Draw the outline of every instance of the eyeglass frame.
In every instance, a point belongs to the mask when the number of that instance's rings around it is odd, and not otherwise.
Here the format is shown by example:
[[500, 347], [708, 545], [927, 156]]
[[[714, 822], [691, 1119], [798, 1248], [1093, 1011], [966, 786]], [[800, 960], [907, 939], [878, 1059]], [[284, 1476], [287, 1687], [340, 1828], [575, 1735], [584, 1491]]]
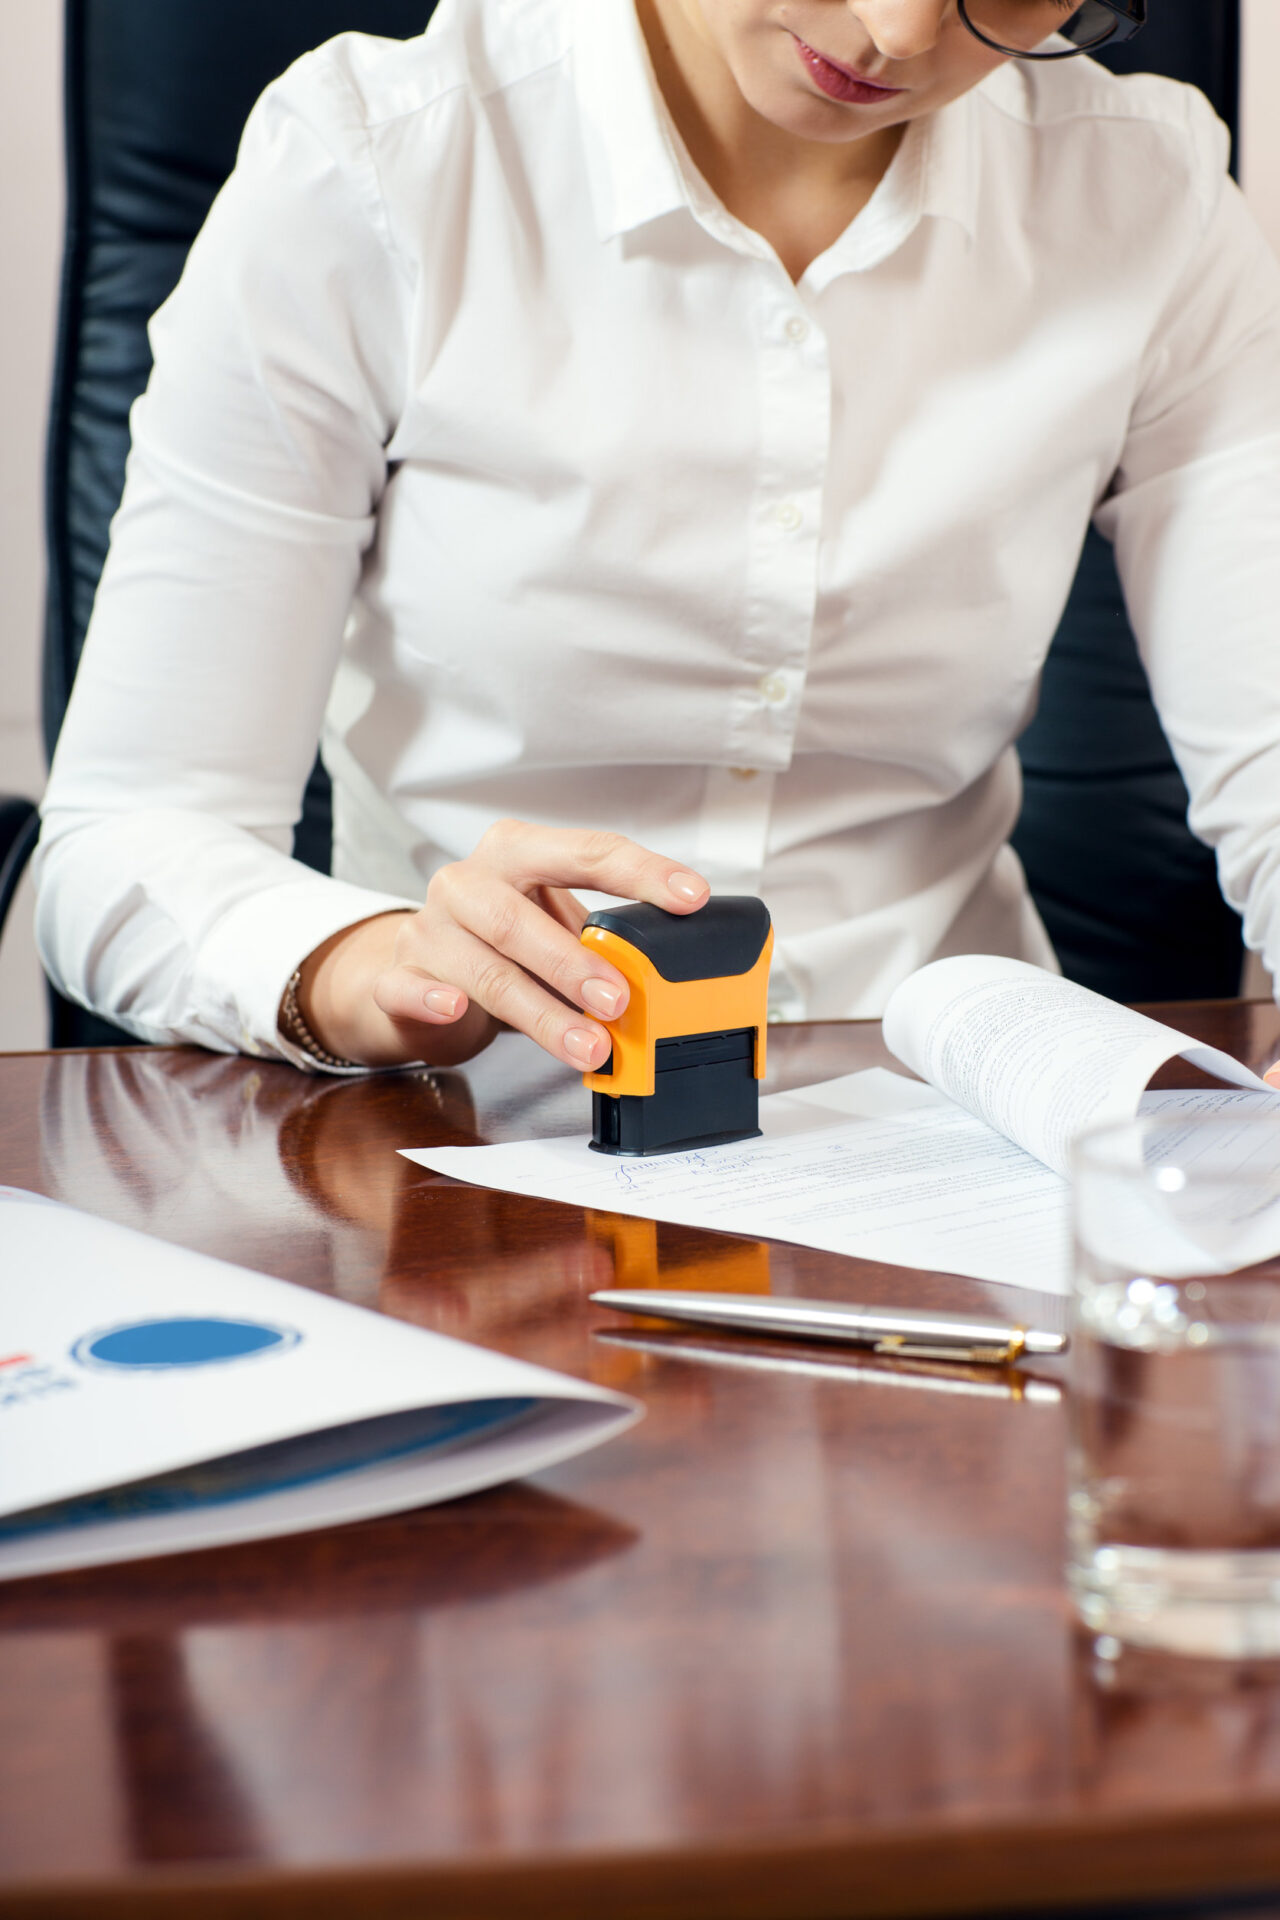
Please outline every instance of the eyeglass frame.
[[[993, 40], [974, 24], [968, 12], [967, 0], [957, 0], [958, 13], [963, 26], [984, 45], [1011, 58], [1038, 61], [1061, 60], [1091, 53], [1102, 46], [1112, 46], [1131, 40], [1147, 23], [1146, 0], [1092, 0], [1092, 4], [1101, 6], [1114, 16], [1115, 25], [1107, 35], [1085, 47], [1076, 46], [1048, 51], [1013, 49]], [[1081, 0], [1081, 6], [1074, 10], [1080, 12], [1086, 0]]]

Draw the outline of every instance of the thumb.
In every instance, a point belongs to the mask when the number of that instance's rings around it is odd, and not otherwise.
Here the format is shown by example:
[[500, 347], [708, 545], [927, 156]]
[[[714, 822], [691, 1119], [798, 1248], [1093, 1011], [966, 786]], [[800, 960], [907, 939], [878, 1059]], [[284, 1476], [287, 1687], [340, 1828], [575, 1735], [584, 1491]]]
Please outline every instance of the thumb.
[[415, 1021], [438, 1025], [452, 1024], [468, 1009], [468, 998], [461, 990], [435, 979], [422, 969], [404, 964], [391, 967], [376, 977], [373, 988], [373, 998], [380, 1010], [395, 1021]]

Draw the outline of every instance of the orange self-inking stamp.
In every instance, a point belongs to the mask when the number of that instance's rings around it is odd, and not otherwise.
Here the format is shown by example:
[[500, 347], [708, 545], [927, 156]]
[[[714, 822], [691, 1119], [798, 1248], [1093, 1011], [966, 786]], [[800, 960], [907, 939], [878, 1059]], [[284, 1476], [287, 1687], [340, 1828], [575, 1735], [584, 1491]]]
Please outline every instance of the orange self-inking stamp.
[[758, 1085], [765, 1072], [768, 977], [773, 941], [769, 912], [758, 898], [730, 896], [710, 899], [699, 911], [683, 917], [640, 902], [592, 912], [582, 931], [582, 942], [608, 959], [627, 980], [631, 995], [623, 1014], [607, 1024], [613, 1040], [612, 1054], [602, 1070], [583, 1076], [593, 1095], [593, 1149], [617, 1155], [654, 1155], [758, 1135]]

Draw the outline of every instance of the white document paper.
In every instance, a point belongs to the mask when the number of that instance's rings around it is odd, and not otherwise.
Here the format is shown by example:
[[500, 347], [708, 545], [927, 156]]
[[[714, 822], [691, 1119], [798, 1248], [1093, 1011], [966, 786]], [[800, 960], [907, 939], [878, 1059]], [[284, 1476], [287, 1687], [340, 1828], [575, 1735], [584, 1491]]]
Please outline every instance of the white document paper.
[[444, 1500], [541, 1469], [611, 1437], [640, 1417], [638, 1404], [623, 1396], [160, 1241], [16, 1189], [0, 1189], [0, 1579], [305, 1530]]
[[885, 1043], [898, 1059], [965, 1109], [1064, 1176], [1068, 1170], [1071, 1141], [1087, 1128], [1134, 1118], [1146, 1084], [1158, 1068], [1177, 1056], [1235, 1086], [1271, 1093], [1259, 1076], [1222, 1052], [1062, 978], [1013, 959], [975, 954], [936, 961], [908, 978], [890, 998], [883, 1021]]
[[759, 1104], [763, 1138], [684, 1153], [629, 1160], [593, 1153], [584, 1137], [512, 1143], [489, 1147], [407, 1150], [408, 1159], [455, 1178], [595, 1209], [788, 1241], [889, 1263], [939, 1269], [1053, 1291], [1066, 1291], [1067, 1182], [930, 1089], [878, 1068], [793, 1093], [764, 1096]]
[[[1098, 1262], [1173, 1279], [1231, 1273], [1274, 1258], [1280, 1249], [1280, 1154], [1273, 1133], [1277, 1110], [1273, 1093], [1214, 1091], [1189, 1094], [1155, 1093], [1143, 1095], [1140, 1111], [1174, 1123], [1185, 1113], [1190, 1123], [1210, 1117], [1220, 1124], [1211, 1129], [1171, 1124], [1146, 1145], [1146, 1162], [1178, 1169], [1173, 1178], [1135, 1179], [1122, 1157], [1113, 1162], [1114, 1179], [1097, 1168], [1076, 1210], [1075, 1235]], [[1260, 1115], [1271, 1121], [1271, 1129], [1253, 1125]]]
[[[991, 956], [965, 956], [933, 963], [898, 988], [885, 1015], [885, 1038], [899, 1058], [937, 1083], [925, 1086], [879, 1069], [760, 1100], [761, 1139], [638, 1160], [593, 1153], [585, 1136], [467, 1148], [405, 1149], [408, 1158], [453, 1178], [584, 1207], [801, 1244], [891, 1264], [938, 1270], [1064, 1295], [1070, 1292], [1070, 1208], [1065, 1168], [1071, 1138], [1084, 1127], [1132, 1117], [1140, 1106], [1191, 1112], [1278, 1097], [1246, 1067], [1172, 1029], [1026, 964]], [[1142, 1093], [1156, 1067], [1180, 1054], [1250, 1092]]]

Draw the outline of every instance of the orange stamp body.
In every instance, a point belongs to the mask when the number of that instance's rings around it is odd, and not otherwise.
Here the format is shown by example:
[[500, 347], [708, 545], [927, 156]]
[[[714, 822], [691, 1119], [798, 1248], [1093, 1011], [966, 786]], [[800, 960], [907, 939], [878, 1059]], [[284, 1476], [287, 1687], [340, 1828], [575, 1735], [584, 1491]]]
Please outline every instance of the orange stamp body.
[[631, 997], [620, 1018], [606, 1023], [614, 1043], [606, 1068], [583, 1076], [593, 1095], [593, 1149], [626, 1156], [665, 1153], [758, 1135], [758, 1086], [765, 1073], [768, 980], [774, 935], [767, 908], [752, 896], [727, 896], [711, 899], [698, 912], [683, 917], [640, 902], [593, 912], [582, 931], [582, 942], [600, 952], [627, 979]]

